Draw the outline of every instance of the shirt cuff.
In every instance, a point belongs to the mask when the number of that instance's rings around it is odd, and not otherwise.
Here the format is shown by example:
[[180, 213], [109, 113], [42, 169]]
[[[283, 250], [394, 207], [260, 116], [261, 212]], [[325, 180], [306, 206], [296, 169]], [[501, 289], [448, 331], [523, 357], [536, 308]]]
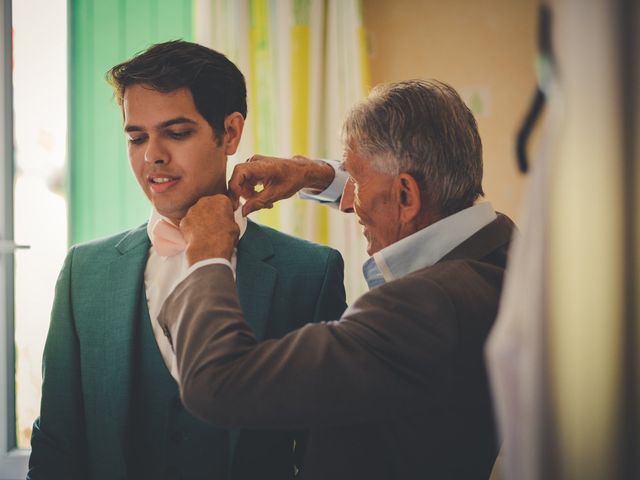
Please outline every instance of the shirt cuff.
[[302, 189], [299, 193], [299, 198], [318, 201], [324, 203], [338, 203], [341, 197], [345, 185], [348, 179], [348, 175], [341, 167], [341, 162], [333, 160], [321, 160], [333, 167], [335, 174], [332, 183], [324, 190], [318, 193], [312, 189]]
[[197, 262], [192, 265], [185, 273], [181, 279], [179, 283], [196, 270], [200, 268], [208, 265], [217, 264], [227, 265], [232, 271], [234, 278], [236, 274], [234, 269], [230, 261], [224, 258], [208, 258], [210, 259], [205, 259]]

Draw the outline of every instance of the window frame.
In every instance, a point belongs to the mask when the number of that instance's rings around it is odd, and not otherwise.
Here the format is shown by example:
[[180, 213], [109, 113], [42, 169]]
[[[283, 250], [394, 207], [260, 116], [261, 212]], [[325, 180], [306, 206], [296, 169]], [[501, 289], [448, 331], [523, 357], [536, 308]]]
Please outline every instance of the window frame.
[[14, 330], [14, 259], [13, 248], [14, 240], [13, 223], [14, 219], [13, 208], [14, 161], [13, 130], [13, 88], [12, 75], [13, 53], [12, 30], [12, 0], [1, 0], [0, 7], [0, 97], [0, 169], [2, 173], [0, 181], [0, 357], [5, 359], [4, 368], [0, 368], [0, 480], [16, 480], [26, 478], [29, 450], [17, 448], [16, 425], [15, 353]]

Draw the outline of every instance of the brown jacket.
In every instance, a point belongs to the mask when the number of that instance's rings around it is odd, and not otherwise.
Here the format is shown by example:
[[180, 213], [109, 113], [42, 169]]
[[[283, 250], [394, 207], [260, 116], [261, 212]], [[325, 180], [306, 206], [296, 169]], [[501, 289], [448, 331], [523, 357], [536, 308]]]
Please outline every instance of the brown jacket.
[[201, 267], [184, 280], [167, 300], [159, 318], [174, 335], [184, 405], [194, 414], [221, 427], [311, 429], [302, 473], [305, 480], [326, 479], [488, 479], [497, 451], [493, 415], [482, 349], [496, 315], [513, 223], [501, 215], [458, 247], [436, 264], [371, 290], [356, 301], [338, 321], [305, 326], [280, 339], [257, 342], [241, 311], [232, 272], [224, 265]]

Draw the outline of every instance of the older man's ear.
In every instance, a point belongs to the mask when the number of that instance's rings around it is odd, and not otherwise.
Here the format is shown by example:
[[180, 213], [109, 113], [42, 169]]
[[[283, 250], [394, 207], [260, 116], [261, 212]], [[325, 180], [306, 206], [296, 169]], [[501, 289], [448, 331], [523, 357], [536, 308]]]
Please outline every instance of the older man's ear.
[[419, 222], [422, 211], [422, 198], [420, 189], [414, 177], [406, 173], [400, 173], [396, 179], [396, 200], [400, 210], [399, 219], [402, 224], [409, 224]]

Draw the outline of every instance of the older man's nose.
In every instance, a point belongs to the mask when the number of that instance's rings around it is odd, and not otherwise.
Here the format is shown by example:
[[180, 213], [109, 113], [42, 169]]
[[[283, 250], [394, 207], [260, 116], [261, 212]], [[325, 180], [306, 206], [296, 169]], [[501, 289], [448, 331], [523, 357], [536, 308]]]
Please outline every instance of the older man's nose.
[[339, 207], [342, 212], [349, 213], [353, 213], [354, 190], [354, 186], [353, 182], [350, 178], [345, 185], [343, 191]]

